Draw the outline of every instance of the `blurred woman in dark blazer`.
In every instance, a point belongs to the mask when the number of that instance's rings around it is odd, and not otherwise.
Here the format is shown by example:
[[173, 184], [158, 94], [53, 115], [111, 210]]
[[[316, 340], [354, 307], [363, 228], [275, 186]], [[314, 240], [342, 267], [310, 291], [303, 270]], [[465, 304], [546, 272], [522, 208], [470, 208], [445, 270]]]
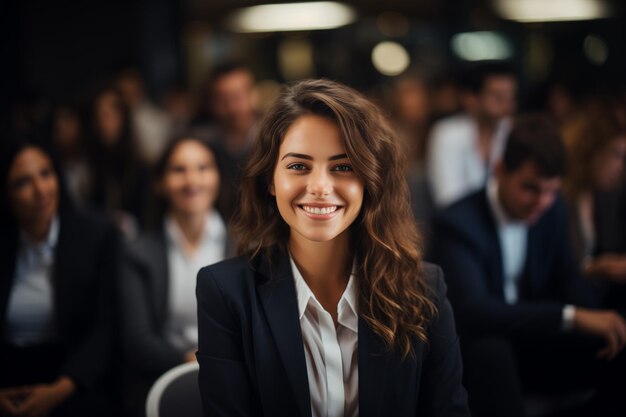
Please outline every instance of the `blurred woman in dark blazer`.
[[155, 169], [155, 189], [157, 197], [157, 227], [141, 235], [138, 240], [128, 244], [123, 259], [120, 299], [124, 349], [129, 366], [127, 370], [127, 405], [132, 415], [141, 415], [148, 390], [157, 377], [169, 369], [186, 361], [194, 361], [197, 344], [197, 319], [194, 295], [196, 274], [202, 266], [222, 260], [235, 252], [218, 206], [221, 180], [216, 152], [207, 142], [191, 137], [183, 137], [173, 141], [166, 149]]
[[205, 416], [215, 416], [467, 416], [466, 393], [461, 384], [461, 361], [457, 336], [440, 269], [422, 262], [418, 235], [409, 206], [404, 161], [398, 139], [381, 110], [352, 89], [333, 82], [320, 80], [298, 82], [282, 94], [261, 123], [256, 144], [242, 176], [241, 206], [235, 224], [240, 251], [244, 256], [204, 268], [198, 273], [197, 296], [198, 300], [200, 387]]
[[97, 416], [110, 414], [103, 383], [111, 364], [111, 298], [116, 277], [118, 237], [115, 227], [100, 217], [73, 209], [59, 175], [59, 168], [44, 148], [27, 140], [17, 140], [9, 144], [2, 154], [1, 193], [0, 285], [0, 414], [11, 416], [23, 415], [44, 416]]

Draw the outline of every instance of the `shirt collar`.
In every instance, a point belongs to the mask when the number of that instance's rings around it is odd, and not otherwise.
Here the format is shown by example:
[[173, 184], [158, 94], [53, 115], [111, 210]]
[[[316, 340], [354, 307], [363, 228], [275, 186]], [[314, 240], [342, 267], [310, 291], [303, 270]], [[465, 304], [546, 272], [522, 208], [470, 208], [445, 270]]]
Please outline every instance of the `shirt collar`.
[[513, 219], [507, 214], [500, 200], [498, 193], [498, 183], [495, 177], [490, 177], [487, 184], [487, 199], [492, 212], [496, 219], [498, 227], [515, 226], [526, 226], [524, 223]]
[[[222, 241], [226, 232], [226, 227], [220, 215], [216, 211], [212, 211], [207, 213], [203, 227], [203, 235], [201, 241], [201, 245], [205, 245], [213, 241]], [[182, 242], [184, 238], [181, 230], [178, 224], [175, 220], [173, 216], [169, 215], [165, 217], [164, 226], [166, 237], [170, 242], [178, 247], [183, 247]]]
[[24, 231], [20, 231], [20, 244], [22, 248], [25, 259], [29, 264], [35, 261], [39, 256], [43, 259], [52, 260], [58, 240], [60, 227], [60, 222], [58, 216], [54, 216], [47, 234], [44, 240], [36, 243], [29, 239]]
[[[338, 321], [340, 324], [356, 333], [358, 330], [358, 323], [357, 294], [354, 273], [351, 273], [345, 290], [340, 299], [338, 305]], [[293, 259], [290, 254], [290, 262], [295, 284], [298, 304], [299, 320], [303, 317], [310, 302], [319, 309], [323, 309], [301, 274]]]
[[30, 239], [28, 237], [24, 231], [20, 231], [20, 235], [21, 243], [29, 248], [42, 250], [49, 249], [54, 249], [57, 243], [59, 234], [60, 222], [57, 215], [55, 216], [52, 221], [49, 229], [45, 239], [40, 242], [34, 242]]

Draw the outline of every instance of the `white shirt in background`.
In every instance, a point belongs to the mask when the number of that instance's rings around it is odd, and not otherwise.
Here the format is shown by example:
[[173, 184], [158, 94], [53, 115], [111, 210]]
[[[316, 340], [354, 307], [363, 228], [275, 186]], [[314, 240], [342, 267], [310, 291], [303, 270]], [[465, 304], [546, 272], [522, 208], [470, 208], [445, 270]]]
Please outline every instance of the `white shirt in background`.
[[354, 275], [350, 276], [347, 286], [338, 303], [338, 318], [336, 328], [330, 314], [322, 306], [312, 292], [292, 259], [291, 266], [296, 289], [300, 322], [305, 354], [311, 402], [312, 417], [355, 417], [359, 415], [358, 400], [358, 318], [356, 285]]
[[45, 240], [36, 244], [28, 240], [24, 233], [20, 233], [20, 241], [17, 258], [15, 274], [7, 308], [6, 325], [6, 339], [14, 345], [23, 347], [41, 344], [52, 341], [56, 335], [56, 330], [54, 320], [54, 294], [52, 282], [53, 269], [55, 262], [55, 249], [58, 241], [60, 222], [56, 216], [52, 222]]
[[525, 223], [511, 219], [506, 213], [499, 200], [498, 193], [498, 185], [496, 180], [492, 178], [488, 183], [487, 190], [487, 196], [497, 224], [502, 258], [504, 277], [503, 289], [505, 299], [508, 304], [513, 304], [517, 303], [519, 297], [518, 292], [518, 286], [525, 264], [527, 252], [528, 232], [528, 227]]
[[469, 194], [484, 187], [496, 163], [503, 155], [507, 137], [511, 127], [511, 120], [507, 118], [501, 120], [498, 124], [494, 133], [489, 161], [485, 163], [480, 153], [478, 142], [479, 138], [478, 125], [473, 118], [465, 114], [461, 114], [442, 119], [433, 126], [428, 142], [428, 147], [426, 165], [427, 177], [434, 202], [438, 208], [443, 208], [455, 202]]
[[169, 281], [168, 295], [169, 299], [169, 319], [166, 325], [166, 334], [169, 341], [176, 347], [184, 351], [188, 351], [197, 347], [198, 340], [197, 313], [195, 291], [197, 273], [200, 268], [220, 261], [225, 258], [227, 231], [224, 222], [219, 214], [214, 211], [207, 214], [200, 245], [192, 256], [188, 256], [183, 244], [184, 237], [176, 221], [171, 217], [165, 218], [165, 227]]

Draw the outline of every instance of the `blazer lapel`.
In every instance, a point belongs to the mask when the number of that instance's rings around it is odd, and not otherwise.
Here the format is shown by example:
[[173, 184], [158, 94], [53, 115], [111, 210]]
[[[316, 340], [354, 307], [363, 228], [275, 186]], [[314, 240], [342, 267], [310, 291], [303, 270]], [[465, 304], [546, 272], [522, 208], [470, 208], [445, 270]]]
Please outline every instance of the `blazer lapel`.
[[522, 287], [522, 291], [524, 295], [529, 297], [533, 294], [535, 289], [541, 287], [540, 283], [535, 281], [540, 280], [540, 275], [538, 272], [537, 268], [540, 264], [539, 257], [542, 250], [541, 240], [539, 236], [539, 230], [535, 227], [530, 227], [528, 233], [526, 261], [524, 268], [523, 282], [521, 283]]
[[384, 416], [385, 394], [385, 390], [387, 383], [390, 353], [387, 352], [382, 340], [378, 337], [362, 318], [359, 318], [358, 329], [358, 346], [359, 412], [360, 417], [367, 417]]
[[296, 398], [296, 402], [301, 416], [310, 417], [311, 413], [310, 397], [304, 349], [301, 333], [295, 288], [289, 260], [289, 255], [284, 252], [272, 258], [277, 259], [276, 264], [271, 264], [269, 259], [263, 257], [258, 271], [267, 278], [258, 288], [258, 293], [275, 343], [283, 365]]
[[166, 242], [166, 236], [163, 230], [159, 230], [150, 241], [151, 248], [145, 253], [150, 254], [158, 254], [159, 256], [149, 255], [150, 267], [154, 278], [152, 289], [153, 305], [156, 306], [155, 310], [157, 323], [165, 323], [168, 312], [169, 270]]
[[504, 300], [504, 272], [502, 254], [500, 244], [500, 239], [498, 233], [498, 226], [497, 221], [493, 213], [485, 191], [485, 192], [481, 194], [481, 204], [484, 206], [482, 211], [485, 215], [484, 222], [485, 220], [487, 226], [486, 230], [487, 234], [485, 241], [488, 248], [486, 253], [490, 255], [489, 262], [493, 272], [490, 276], [492, 280], [491, 285]]
[[3, 332], [5, 321], [6, 312], [15, 274], [17, 253], [17, 243], [15, 243], [16, 237], [9, 235], [6, 230], [2, 232], [7, 234], [7, 236], [2, 236], [0, 243], [0, 251], [1, 255], [0, 266], [0, 332]]

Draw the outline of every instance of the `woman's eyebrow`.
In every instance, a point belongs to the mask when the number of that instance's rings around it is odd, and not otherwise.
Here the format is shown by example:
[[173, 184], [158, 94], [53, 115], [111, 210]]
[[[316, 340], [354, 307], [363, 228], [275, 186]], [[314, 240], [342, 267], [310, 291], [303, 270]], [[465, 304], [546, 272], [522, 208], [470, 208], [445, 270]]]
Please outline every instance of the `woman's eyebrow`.
[[[313, 160], [313, 157], [309, 155], [297, 153], [289, 152], [282, 157], [281, 160], [283, 160], [288, 157], [301, 158], [299, 159]], [[329, 157], [328, 160], [331, 161], [342, 159], [346, 159], [348, 158], [347, 154], [343, 153], [344, 154], [340, 154]]]

